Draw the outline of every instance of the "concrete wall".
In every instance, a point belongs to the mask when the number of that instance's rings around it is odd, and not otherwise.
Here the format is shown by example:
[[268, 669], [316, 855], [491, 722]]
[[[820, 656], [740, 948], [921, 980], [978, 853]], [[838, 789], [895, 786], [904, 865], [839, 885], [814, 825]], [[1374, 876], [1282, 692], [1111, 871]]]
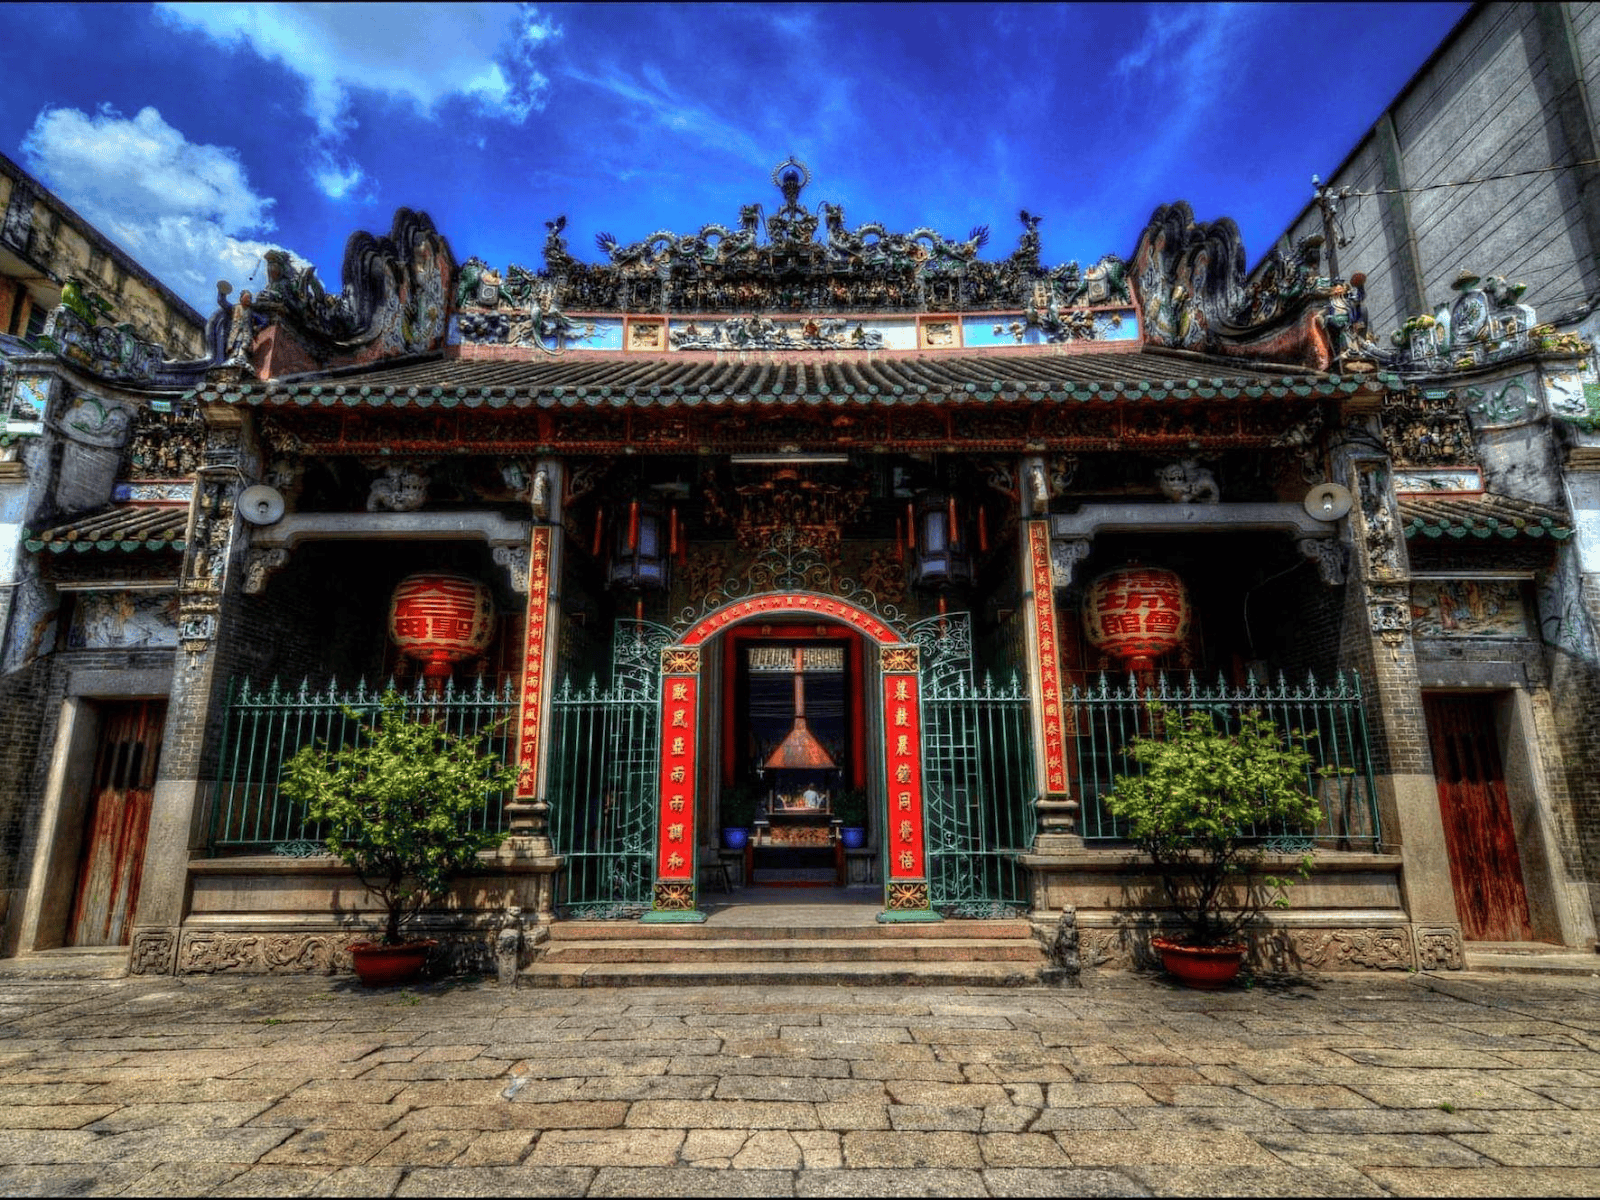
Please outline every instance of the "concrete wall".
[[141, 336], [164, 345], [170, 358], [193, 358], [203, 354], [204, 318], [88, 222], [4, 155], [0, 155], [0, 216], [4, 222], [0, 238], [0, 331], [25, 330], [31, 309], [52, 307], [59, 301], [61, 284], [69, 274], [81, 277], [114, 306], [112, 322], [129, 321]]
[[[1595, 158], [1592, 89], [1600, 84], [1600, 3], [1491, 3], [1475, 9], [1372, 127], [1330, 179], [1332, 186], [1364, 191], [1398, 187], [1413, 189]], [[1464, 266], [1481, 275], [1502, 274], [1530, 285], [1524, 298], [1544, 320], [1558, 319], [1600, 292], [1600, 175], [1588, 168], [1529, 175], [1464, 187], [1412, 192], [1404, 196], [1370, 196], [1344, 201], [1342, 225], [1351, 242], [1339, 251], [1341, 274], [1366, 273], [1369, 325], [1384, 337], [1410, 315], [1453, 296], [1448, 286]], [[1309, 205], [1286, 232], [1292, 240], [1321, 230], [1320, 212]]]

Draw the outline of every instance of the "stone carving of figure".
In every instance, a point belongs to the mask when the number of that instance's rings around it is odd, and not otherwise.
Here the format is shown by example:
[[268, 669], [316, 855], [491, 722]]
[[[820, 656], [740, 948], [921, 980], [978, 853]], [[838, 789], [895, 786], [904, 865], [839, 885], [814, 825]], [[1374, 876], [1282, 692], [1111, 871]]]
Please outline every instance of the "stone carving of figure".
[[369, 512], [387, 511], [406, 512], [419, 510], [426, 501], [429, 479], [427, 475], [411, 467], [396, 464], [385, 467], [382, 475], [372, 481], [366, 506]]
[[1211, 471], [1199, 465], [1195, 460], [1185, 459], [1162, 468], [1158, 473], [1158, 483], [1163, 494], [1173, 503], [1219, 503], [1220, 491]]

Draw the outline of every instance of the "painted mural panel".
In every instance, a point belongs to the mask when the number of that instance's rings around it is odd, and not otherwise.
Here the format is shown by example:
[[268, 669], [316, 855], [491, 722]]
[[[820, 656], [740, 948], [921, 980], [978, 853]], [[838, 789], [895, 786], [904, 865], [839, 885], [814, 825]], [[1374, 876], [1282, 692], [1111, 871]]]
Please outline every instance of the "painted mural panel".
[[178, 645], [178, 598], [175, 592], [141, 592], [119, 590], [85, 592], [78, 595], [68, 635], [68, 649], [172, 648]]
[[1043, 345], [1090, 341], [1099, 342], [1135, 341], [1140, 337], [1136, 310], [1130, 309], [1095, 309], [1083, 308], [1049, 311], [971, 315], [962, 318], [962, 332], [965, 346], [972, 347], [1015, 345]]
[[758, 314], [714, 319], [671, 320], [667, 337], [672, 350], [847, 350], [914, 349], [916, 345], [915, 319], [889, 320], [863, 320], [834, 316], [819, 316], [776, 320]]
[[1526, 638], [1531, 636], [1523, 594], [1522, 581], [1513, 579], [1416, 580], [1412, 586], [1411, 610], [1413, 635], [1419, 637], [1450, 638]]

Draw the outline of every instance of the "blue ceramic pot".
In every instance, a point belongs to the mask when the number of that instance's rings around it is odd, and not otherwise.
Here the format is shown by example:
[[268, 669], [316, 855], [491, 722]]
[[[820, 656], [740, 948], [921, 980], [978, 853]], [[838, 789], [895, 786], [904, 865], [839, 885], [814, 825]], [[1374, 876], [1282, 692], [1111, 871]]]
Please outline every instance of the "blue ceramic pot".
[[725, 827], [721, 831], [724, 846], [731, 850], [739, 850], [744, 848], [747, 844], [749, 833], [748, 829], [743, 828]]
[[846, 849], [861, 849], [866, 845], [867, 837], [867, 830], [862, 827], [844, 826], [841, 830], [841, 840]]

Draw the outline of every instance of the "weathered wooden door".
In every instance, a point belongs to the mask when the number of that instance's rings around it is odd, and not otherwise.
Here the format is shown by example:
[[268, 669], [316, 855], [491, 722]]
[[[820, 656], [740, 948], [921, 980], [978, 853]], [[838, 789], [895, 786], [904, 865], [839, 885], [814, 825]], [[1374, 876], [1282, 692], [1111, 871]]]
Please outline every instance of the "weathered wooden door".
[[1493, 697], [1485, 695], [1429, 695], [1424, 703], [1454, 891], [1465, 939], [1483, 941], [1527, 941], [1533, 938], [1518, 846], [1505, 784], [1494, 721]]
[[80, 946], [115, 946], [129, 943], [130, 921], [137, 903], [159, 752], [166, 713], [165, 700], [108, 703], [102, 710], [101, 734], [86, 815], [68, 943]]

